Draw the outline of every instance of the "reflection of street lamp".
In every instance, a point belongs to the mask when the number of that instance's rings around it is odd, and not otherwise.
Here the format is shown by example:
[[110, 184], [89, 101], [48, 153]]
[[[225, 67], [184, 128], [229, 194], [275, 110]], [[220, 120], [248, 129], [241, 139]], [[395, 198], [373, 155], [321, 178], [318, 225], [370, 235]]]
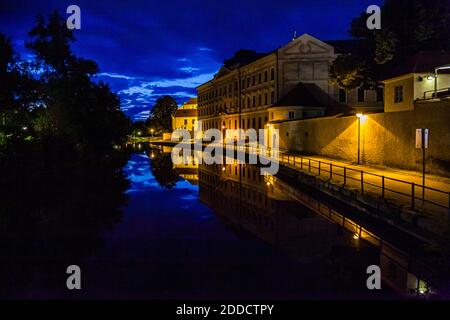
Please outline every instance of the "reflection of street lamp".
[[267, 147], [270, 151], [270, 128], [273, 126], [269, 123], [266, 124], [267, 128]]
[[154, 129], [153, 128], [149, 131], [151, 132], [151, 136], [153, 137]]
[[223, 143], [225, 146], [226, 140], [226, 136], [225, 132], [226, 134], [226, 129], [225, 125], [222, 125], [223, 135]]
[[367, 116], [361, 113], [357, 113], [356, 116], [358, 119], [358, 159], [357, 163], [360, 164], [360, 144], [361, 126], [361, 121], [366, 119], [367, 117]]

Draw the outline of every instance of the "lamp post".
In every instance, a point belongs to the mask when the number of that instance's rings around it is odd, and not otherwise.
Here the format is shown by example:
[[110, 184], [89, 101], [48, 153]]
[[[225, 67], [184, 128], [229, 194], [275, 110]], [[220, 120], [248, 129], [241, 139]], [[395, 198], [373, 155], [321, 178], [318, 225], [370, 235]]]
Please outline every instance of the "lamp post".
[[361, 113], [357, 113], [356, 116], [358, 119], [358, 154], [357, 163], [360, 164], [360, 149], [361, 131], [361, 120], [367, 119], [366, 118], [367, 116]]

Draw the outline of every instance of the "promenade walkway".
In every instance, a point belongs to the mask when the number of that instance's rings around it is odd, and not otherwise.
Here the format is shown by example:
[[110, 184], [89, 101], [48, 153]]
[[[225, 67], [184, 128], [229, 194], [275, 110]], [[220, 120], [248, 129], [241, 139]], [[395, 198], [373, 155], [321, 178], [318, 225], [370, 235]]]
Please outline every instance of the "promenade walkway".
[[349, 188], [354, 189], [363, 194], [370, 194], [376, 197], [379, 197], [387, 202], [392, 201], [399, 205], [425, 213], [430, 212], [436, 213], [437, 212], [448, 215], [450, 203], [450, 178], [433, 175], [426, 175], [425, 187], [423, 187], [421, 172], [401, 170], [364, 164], [360, 165], [346, 161], [327, 158], [320, 156], [305, 156], [288, 153], [280, 153], [280, 161], [282, 164], [295, 169], [318, 177]]

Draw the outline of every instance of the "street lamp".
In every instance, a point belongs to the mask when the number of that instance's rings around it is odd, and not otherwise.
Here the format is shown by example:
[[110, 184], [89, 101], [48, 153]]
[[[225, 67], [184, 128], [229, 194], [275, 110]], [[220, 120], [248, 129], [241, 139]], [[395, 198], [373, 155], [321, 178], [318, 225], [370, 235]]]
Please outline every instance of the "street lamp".
[[357, 113], [356, 116], [358, 119], [358, 159], [357, 163], [360, 164], [360, 147], [361, 125], [361, 121], [366, 119], [368, 117], [362, 113]]
[[151, 136], [153, 137], [154, 129], [153, 128], [149, 131], [151, 132]]

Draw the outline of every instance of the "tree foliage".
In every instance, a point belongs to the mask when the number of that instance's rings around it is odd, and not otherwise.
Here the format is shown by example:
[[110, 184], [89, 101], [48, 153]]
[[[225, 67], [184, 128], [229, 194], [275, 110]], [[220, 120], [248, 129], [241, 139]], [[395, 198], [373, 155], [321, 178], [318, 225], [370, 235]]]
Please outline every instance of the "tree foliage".
[[379, 81], [380, 66], [394, 65], [406, 58], [422, 50], [450, 50], [450, 6], [448, 0], [386, 0], [381, 9], [381, 30], [369, 30], [366, 25], [368, 14], [364, 13], [351, 21], [350, 34], [355, 38], [363, 39], [369, 42], [372, 49], [366, 54], [360, 55], [358, 59], [342, 58], [335, 61], [330, 71], [330, 75], [333, 82], [342, 84], [344, 89], [351, 89], [361, 85], [354, 79], [362, 79], [362, 83], [372, 85]]
[[[100, 70], [94, 61], [78, 57], [71, 51], [71, 45], [75, 40], [73, 32], [66, 27], [65, 19], [54, 11], [48, 18], [38, 17], [36, 25], [29, 33], [31, 39], [25, 45], [34, 53], [35, 59], [30, 62], [22, 61], [14, 53], [10, 39], [0, 34], [0, 81], [6, 84], [0, 88], [0, 111], [5, 122], [2, 128], [3, 137], [21, 138], [11, 127], [15, 126], [30, 135], [38, 142], [72, 146], [79, 151], [102, 150], [123, 142], [129, 132], [129, 120], [120, 109], [120, 99], [106, 83], [95, 81], [94, 76]], [[13, 116], [21, 113], [20, 117]]]
[[178, 108], [177, 102], [173, 97], [166, 95], [157, 99], [157, 100], [150, 112], [150, 116], [149, 121], [150, 122], [157, 127], [156, 130], [172, 131], [172, 117], [175, 112]]

